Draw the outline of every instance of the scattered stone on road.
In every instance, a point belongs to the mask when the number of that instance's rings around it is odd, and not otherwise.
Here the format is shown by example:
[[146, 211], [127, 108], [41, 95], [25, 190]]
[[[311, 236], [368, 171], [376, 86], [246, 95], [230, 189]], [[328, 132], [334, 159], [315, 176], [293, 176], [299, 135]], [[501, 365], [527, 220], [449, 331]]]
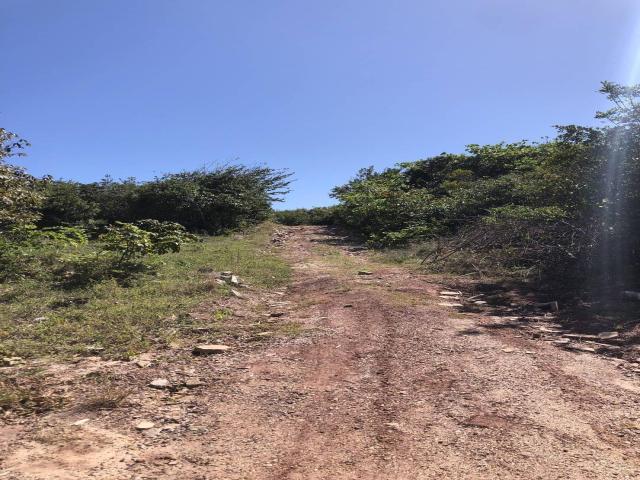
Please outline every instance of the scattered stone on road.
[[5, 367], [10, 367], [19, 365], [24, 363], [24, 359], [20, 357], [3, 357], [2, 360], [1, 365]]
[[147, 430], [154, 428], [155, 424], [153, 422], [144, 420], [138, 423], [135, 428], [140, 431]]
[[197, 378], [189, 378], [185, 380], [184, 384], [186, 388], [195, 388], [200, 387], [205, 385], [205, 383], [199, 379]]
[[231, 294], [235, 297], [240, 299], [244, 299], [245, 297], [245, 296], [241, 294], [241, 293], [234, 289], [231, 289]]
[[462, 295], [462, 292], [458, 291], [442, 291], [441, 290], [440, 295], [447, 296], [458, 296]]
[[170, 383], [167, 379], [161, 378], [157, 378], [159, 379], [155, 379], [148, 384], [149, 387], [157, 389], [164, 389], [169, 388], [170, 384]]
[[566, 347], [573, 350], [591, 353], [595, 353], [597, 351], [594, 348], [579, 344], [570, 344]]
[[450, 307], [463, 307], [464, 305], [460, 303], [448, 302], [442, 302], [438, 303], [439, 306]]
[[602, 332], [597, 335], [598, 338], [603, 340], [612, 339], [619, 337], [619, 333], [614, 331], [609, 331], [611, 332]]
[[230, 348], [229, 346], [218, 344], [202, 344], [194, 347], [193, 352], [196, 355], [200, 355], [219, 354], [227, 352]]

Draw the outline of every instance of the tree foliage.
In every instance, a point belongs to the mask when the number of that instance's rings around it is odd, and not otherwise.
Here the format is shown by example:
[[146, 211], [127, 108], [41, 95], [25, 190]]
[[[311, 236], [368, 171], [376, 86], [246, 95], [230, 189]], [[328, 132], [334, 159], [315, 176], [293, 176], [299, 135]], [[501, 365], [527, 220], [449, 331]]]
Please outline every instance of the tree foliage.
[[26, 173], [23, 168], [6, 163], [6, 158], [22, 155], [22, 149], [29, 145], [25, 140], [0, 127], [0, 231], [6, 231], [12, 228], [30, 224], [40, 217], [39, 208], [43, 200], [40, 181], [34, 177]]
[[274, 212], [274, 220], [279, 223], [285, 225], [333, 225], [335, 221], [335, 207], [316, 207], [308, 209], [304, 208], [288, 210], [281, 210]]
[[102, 181], [88, 184], [66, 181], [53, 181], [47, 189], [41, 225], [107, 225], [116, 222], [133, 222], [143, 219], [150, 219], [179, 223], [189, 230], [214, 234], [263, 221], [270, 215], [272, 203], [278, 201], [288, 191], [289, 173], [264, 167], [225, 166], [210, 170], [203, 169], [175, 174], [168, 174], [148, 182], [137, 182], [131, 178], [117, 182], [106, 176]]
[[640, 86], [625, 87], [604, 81], [601, 91], [614, 103], [610, 110], [597, 113], [597, 117], [609, 121], [607, 126], [595, 128], [572, 125], [557, 127], [557, 137], [541, 143], [522, 142], [491, 145], [469, 145], [463, 154], [444, 153], [427, 159], [403, 163], [377, 173], [372, 167], [360, 170], [354, 179], [334, 189], [332, 194], [339, 202], [336, 213], [339, 222], [367, 238], [372, 245], [387, 246], [416, 241], [436, 240], [437, 248], [429, 255], [429, 261], [450, 257], [456, 250], [493, 258], [495, 262], [530, 274], [581, 278], [614, 260], [606, 258], [605, 251], [617, 250], [616, 259], [624, 258], [624, 269], [632, 272], [626, 277], [639, 279], [640, 223]]

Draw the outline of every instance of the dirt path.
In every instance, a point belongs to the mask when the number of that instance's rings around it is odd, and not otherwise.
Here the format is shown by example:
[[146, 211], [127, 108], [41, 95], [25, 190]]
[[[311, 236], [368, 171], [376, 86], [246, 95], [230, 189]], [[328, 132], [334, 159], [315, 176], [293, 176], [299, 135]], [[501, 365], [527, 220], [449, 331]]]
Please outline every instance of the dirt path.
[[[548, 342], [521, 334], [510, 319], [480, 313], [464, 314], [441, 304], [440, 289], [426, 277], [370, 263], [366, 254], [336, 246], [321, 227], [289, 228], [281, 250], [294, 266], [294, 280], [283, 296], [273, 292], [259, 299], [277, 322], [299, 322], [302, 327], [295, 338], [273, 338], [228, 355], [194, 358], [188, 353], [159, 356], [152, 368], [141, 370], [120, 361], [102, 366], [141, 386], [129, 407], [91, 416], [86, 426], [68, 426], [83, 415], [71, 412], [52, 414], [38, 422], [3, 427], [2, 453], [4, 457], [0, 479], [72, 479], [89, 478], [112, 479], [546, 479], [640, 479], [639, 437], [640, 433], [640, 383], [617, 367], [614, 361], [588, 353], [568, 352]], [[167, 376], [188, 375], [201, 377], [206, 386], [187, 392], [149, 391], [144, 382], [163, 372]], [[161, 426], [145, 433], [135, 432], [134, 421], [147, 418]], [[372, 275], [357, 275], [361, 269], [371, 270]]]

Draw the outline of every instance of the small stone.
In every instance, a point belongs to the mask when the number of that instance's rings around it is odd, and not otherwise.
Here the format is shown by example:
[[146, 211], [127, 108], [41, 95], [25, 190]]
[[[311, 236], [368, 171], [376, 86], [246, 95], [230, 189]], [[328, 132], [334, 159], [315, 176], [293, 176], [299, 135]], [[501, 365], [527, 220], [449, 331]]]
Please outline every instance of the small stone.
[[373, 273], [369, 271], [365, 270], [361, 270], [356, 274], [363, 276], [365, 276], [372, 275]]
[[206, 384], [199, 379], [197, 378], [189, 378], [185, 380], [184, 384], [186, 388], [195, 388], [200, 387], [205, 385]]
[[539, 331], [545, 333], [559, 334], [562, 333], [562, 330], [548, 328], [543, 326], [541, 327], [539, 327]]
[[574, 344], [572, 345], [567, 346], [573, 350], [591, 353], [597, 352], [594, 348], [586, 346], [579, 344]]
[[82, 426], [88, 423], [90, 420], [89, 418], [85, 418], [80, 420], [79, 420], [72, 423], [71, 425], [76, 426]]
[[230, 348], [229, 346], [218, 344], [202, 344], [194, 347], [193, 354], [198, 355], [220, 354], [227, 352]]
[[563, 334], [563, 337], [577, 339], [592, 339], [599, 338], [595, 335], [583, 334], [574, 334], [568, 333], [570, 334]]
[[486, 301], [474, 301], [473, 303], [476, 305], [483, 306], [481, 305], [486, 305], [489, 303]]
[[274, 317], [275, 318], [284, 316], [286, 314], [283, 312], [273, 312], [269, 314], [270, 317]]
[[139, 367], [142, 368], [146, 368], [150, 366], [151, 364], [151, 362], [146, 360], [138, 360], [134, 363]]
[[512, 353], [516, 351], [516, 349], [512, 348], [505, 348], [501, 350], [505, 353]]
[[104, 347], [97, 345], [90, 345], [85, 347], [86, 351], [90, 353], [96, 353], [104, 351], [105, 349]]
[[395, 422], [388, 422], [384, 424], [391, 429], [399, 431], [402, 431], [402, 427], [399, 423]]
[[136, 425], [136, 429], [141, 431], [148, 430], [154, 428], [155, 424], [153, 422], [144, 420], [146, 421], [142, 421]]
[[157, 389], [164, 389], [169, 388], [170, 384], [168, 380], [163, 378], [154, 379], [154, 380], [148, 384], [149, 387]]
[[32, 321], [36, 322], [40, 322], [48, 320], [48, 317], [42, 316], [41, 317], [37, 317]]
[[441, 290], [440, 295], [447, 296], [458, 296], [462, 295], [462, 292], [456, 291], [442, 291]]
[[553, 343], [555, 344], [562, 345], [566, 345], [570, 343], [570, 339], [566, 338], [560, 338], [562, 339], [554, 340]]
[[244, 299], [245, 297], [241, 293], [234, 289], [230, 289], [232, 290], [230, 291], [232, 295], [233, 296], [240, 299]]
[[265, 332], [260, 332], [255, 335], [259, 337], [264, 337], [271, 336], [273, 332], [269, 331], [263, 331]]
[[353, 304], [345, 304], [344, 303], [343, 308], [352, 308], [353, 306]]
[[25, 362], [23, 358], [15, 356], [17, 357], [3, 357], [1, 363], [2, 366], [6, 367], [10, 367], [19, 365]]
[[599, 339], [607, 340], [608, 339], [613, 339], [619, 337], [619, 333], [614, 331], [610, 331], [612, 332], [602, 332], [597, 335]]
[[235, 275], [231, 275], [230, 279], [230, 283], [234, 285], [240, 285], [240, 281], [238, 277]]

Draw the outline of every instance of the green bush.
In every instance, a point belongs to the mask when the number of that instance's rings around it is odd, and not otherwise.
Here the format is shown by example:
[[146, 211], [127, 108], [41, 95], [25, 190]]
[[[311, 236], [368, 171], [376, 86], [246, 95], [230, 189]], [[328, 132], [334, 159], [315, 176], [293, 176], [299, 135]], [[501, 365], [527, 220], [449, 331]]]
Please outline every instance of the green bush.
[[335, 207], [314, 207], [316, 208], [304, 209], [280, 210], [274, 212], [273, 216], [275, 222], [285, 225], [333, 225], [335, 221]]
[[281, 200], [282, 195], [288, 191], [289, 173], [264, 167], [249, 168], [240, 166], [227, 166], [209, 170], [204, 169], [176, 174], [168, 174], [148, 182], [137, 182], [131, 178], [121, 181], [115, 181], [108, 176], [99, 182], [88, 184], [66, 181], [51, 182], [45, 190], [45, 200], [41, 211], [42, 217], [39, 224], [44, 226], [61, 225], [104, 226], [118, 222], [135, 222], [144, 218], [179, 223], [189, 230], [217, 234], [228, 230], [255, 224], [270, 217], [272, 203]]
[[332, 190], [332, 195], [339, 203], [335, 210], [336, 221], [379, 247], [406, 245], [410, 242], [421, 242], [439, 246], [431, 250], [429, 258], [442, 262], [466, 255], [468, 260], [493, 258], [502, 272], [511, 269], [537, 278], [556, 279], [603, 278], [604, 282], [640, 286], [640, 113], [637, 106], [640, 95], [640, 86], [626, 87], [604, 82], [602, 90], [613, 103], [615, 108], [597, 114], [598, 118], [611, 120], [611, 125], [601, 128], [570, 126], [557, 127], [558, 137], [541, 143], [520, 142], [511, 144], [469, 145], [463, 154], [443, 154], [419, 161], [403, 163], [377, 173], [372, 167], [360, 170], [354, 179]]

